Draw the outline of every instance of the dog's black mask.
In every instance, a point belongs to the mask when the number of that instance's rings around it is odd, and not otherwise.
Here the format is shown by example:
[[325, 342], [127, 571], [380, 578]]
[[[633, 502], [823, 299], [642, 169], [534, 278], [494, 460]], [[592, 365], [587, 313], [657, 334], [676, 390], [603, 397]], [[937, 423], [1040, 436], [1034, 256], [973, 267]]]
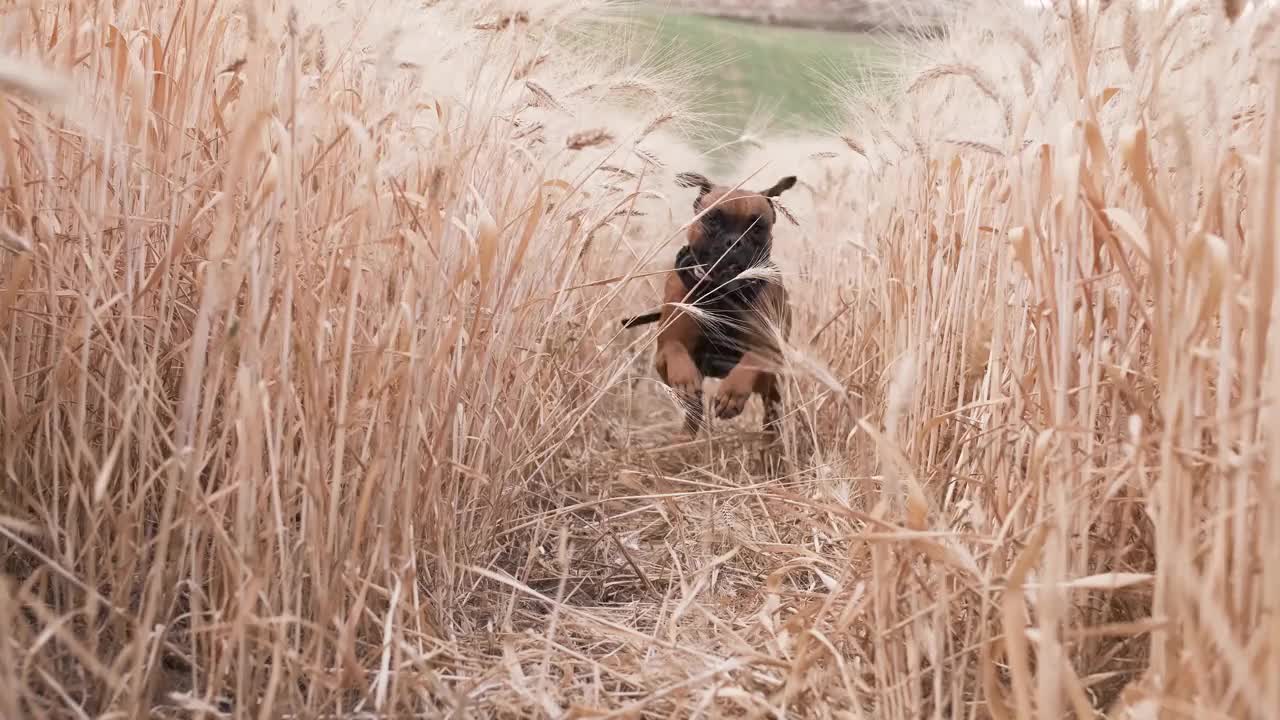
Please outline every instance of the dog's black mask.
[[762, 192], [720, 190], [706, 177], [697, 173], [682, 173], [677, 176], [677, 183], [684, 187], [698, 188], [699, 192], [693, 204], [694, 211], [699, 214], [696, 228], [690, 232], [690, 243], [677, 260], [686, 286], [693, 288], [697, 280], [694, 296], [711, 295], [707, 299], [737, 295], [741, 301], [748, 295], [753, 295], [768, 281], [757, 274], [743, 278], [738, 276], [752, 268], [770, 265], [773, 228], [777, 215], [773, 199], [795, 185], [796, 178], [789, 175]]
[[715, 285], [728, 285], [723, 289], [730, 292], [753, 279], [739, 277], [743, 272], [769, 262], [772, 243], [771, 218], [727, 212], [723, 209], [712, 207], [699, 220], [702, 227], [702, 241], [692, 251], [702, 273]]

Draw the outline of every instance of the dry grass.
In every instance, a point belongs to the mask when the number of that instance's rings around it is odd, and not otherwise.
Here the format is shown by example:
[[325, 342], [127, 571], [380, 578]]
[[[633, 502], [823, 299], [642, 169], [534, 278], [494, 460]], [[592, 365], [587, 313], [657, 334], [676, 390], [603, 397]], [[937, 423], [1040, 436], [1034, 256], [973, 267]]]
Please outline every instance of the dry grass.
[[798, 173], [775, 249], [795, 304], [783, 442], [766, 450], [754, 434], [761, 408], [695, 442], [680, 437], [677, 410], [648, 369], [653, 329], [619, 332], [617, 319], [651, 307], [692, 199], [675, 175], [705, 169], [678, 136], [699, 125], [686, 111], [696, 63], [654, 54], [629, 67], [555, 44], [601, 8], [591, 0], [316, 5], [298, 13], [257, 3], [62, 2], [0, 6], [0, 645], [0, 717], [782, 716], [867, 718], [1268, 717], [1280, 697], [1280, 568], [1264, 552], [1280, 544], [1279, 371], [1272, 352], [1280, 159], [1276, 9], [1207, 4], [1194, 11], [1059, 6], [1038, 16], [991, 2], [937, 44], [914, 47], [890, 106], [850, 101], [851, 127], [833, 137], [778, 139], [759, 148], [727, 182], [758, 186]]

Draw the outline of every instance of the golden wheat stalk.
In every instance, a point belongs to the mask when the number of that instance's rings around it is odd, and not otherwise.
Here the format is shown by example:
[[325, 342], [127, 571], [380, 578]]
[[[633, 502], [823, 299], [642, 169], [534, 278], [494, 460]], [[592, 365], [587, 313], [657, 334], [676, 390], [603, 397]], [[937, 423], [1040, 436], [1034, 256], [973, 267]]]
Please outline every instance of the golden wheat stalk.
[[568, 110], [545, 88], [531, 79], [525, 79], [524, 85], [534, 97], [536, 104], [555, 109], [568, 114]]
[[603, 128], [596, 128], [576, 132], [568, 136], [565, 143], [567, 148], [571, 150], [581, 150], [587, 148], [606, 144], [613, 141], [613, 135]]
[[29, 239], [15, 232], [4, 223], [0, 221], [0, 245], [13, 252], [20, 253], [27, 253], [32, 251], [33, 247]]
[[980, 92], [1001, 108], [1007, 130], [1012, 131], [1012, 112], [1011, 105], [998, 94], [993, 83], [988, 79], [982, 71], [972, 65], [958, 64], [944, 64], [928, 68], [917, 76], [907, 89], [908, 94], [917, 92], [928, 85], [949, 77], [963, 77], [969, 79]]

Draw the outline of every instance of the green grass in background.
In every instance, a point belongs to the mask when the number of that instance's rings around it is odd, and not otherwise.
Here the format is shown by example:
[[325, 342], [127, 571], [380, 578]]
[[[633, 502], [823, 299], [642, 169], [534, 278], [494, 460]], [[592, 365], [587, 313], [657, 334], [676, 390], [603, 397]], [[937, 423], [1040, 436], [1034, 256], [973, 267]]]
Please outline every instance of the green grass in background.
[[662, 16], [650, 15], [642, 20], [656, 31], [660, 44], [676, 43], [699, 52], [703, 47], [726, 55], [731, 59], [715, 71], [723, 86], [721, 90], [748, 109], [758, 103], [766, 106], [777, 106], [779, 120], [802, 128], [828, 120], [838, 108], [824, 84], [834, 71], [857, 75], [875, 56], [877, 50], [869, 38], [859, 34], [793, 29], [692, 15], [667, 14]]
[[828, 89], [832, 77], [855, 81], [866, 80], [881, 51], [872, 37], [862, 34], [802, 30], [692, 15], [650, 11], [637, 18], [644, 30], [636, 34], [638, 42], [653, 42], [660, 47], [675, 46], [728, 61], [717, 63], [711, 75], [715, 80], [698, 110], [709, 114], [722, 127], [704, 141], [710, 148], [738, 137], [754, 111], [764, 112], [774, 130], [824, 130], [832, 128], [844, 116], [839, 101]]

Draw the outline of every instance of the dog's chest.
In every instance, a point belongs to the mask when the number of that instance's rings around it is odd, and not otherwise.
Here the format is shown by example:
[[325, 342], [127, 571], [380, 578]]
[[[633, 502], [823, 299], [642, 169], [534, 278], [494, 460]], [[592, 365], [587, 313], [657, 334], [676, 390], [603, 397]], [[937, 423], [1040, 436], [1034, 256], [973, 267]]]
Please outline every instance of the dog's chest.
[[723, 379], [740, 362], [745, 351], [742, 341], [743, 334], [741, 330], [730, 329], [726, 332], [714, 331], [708, 333], [704, 327], [703, 332], [699, 337], [693, 352], [694, 363], [704, 377]]
[[688, 246], [683, 248], [677, 258], [677, 269], [685, 286], [689, 291], [689, 301], [706, 314], [698, 319], [700, 333], [692, 351], [695, 364], [703, 377], [724, 378], [740, 361], [747, 348], [748, 327], [755, 319], [755, 302], [768, 280], [760, 277], [739, 277], [745, 270], [769, 263], [767, 246], [763, 248], [747, 245], [739, 246], [717, 254], [718, 248], [701, 248], [705, 259], [699, 260]]

